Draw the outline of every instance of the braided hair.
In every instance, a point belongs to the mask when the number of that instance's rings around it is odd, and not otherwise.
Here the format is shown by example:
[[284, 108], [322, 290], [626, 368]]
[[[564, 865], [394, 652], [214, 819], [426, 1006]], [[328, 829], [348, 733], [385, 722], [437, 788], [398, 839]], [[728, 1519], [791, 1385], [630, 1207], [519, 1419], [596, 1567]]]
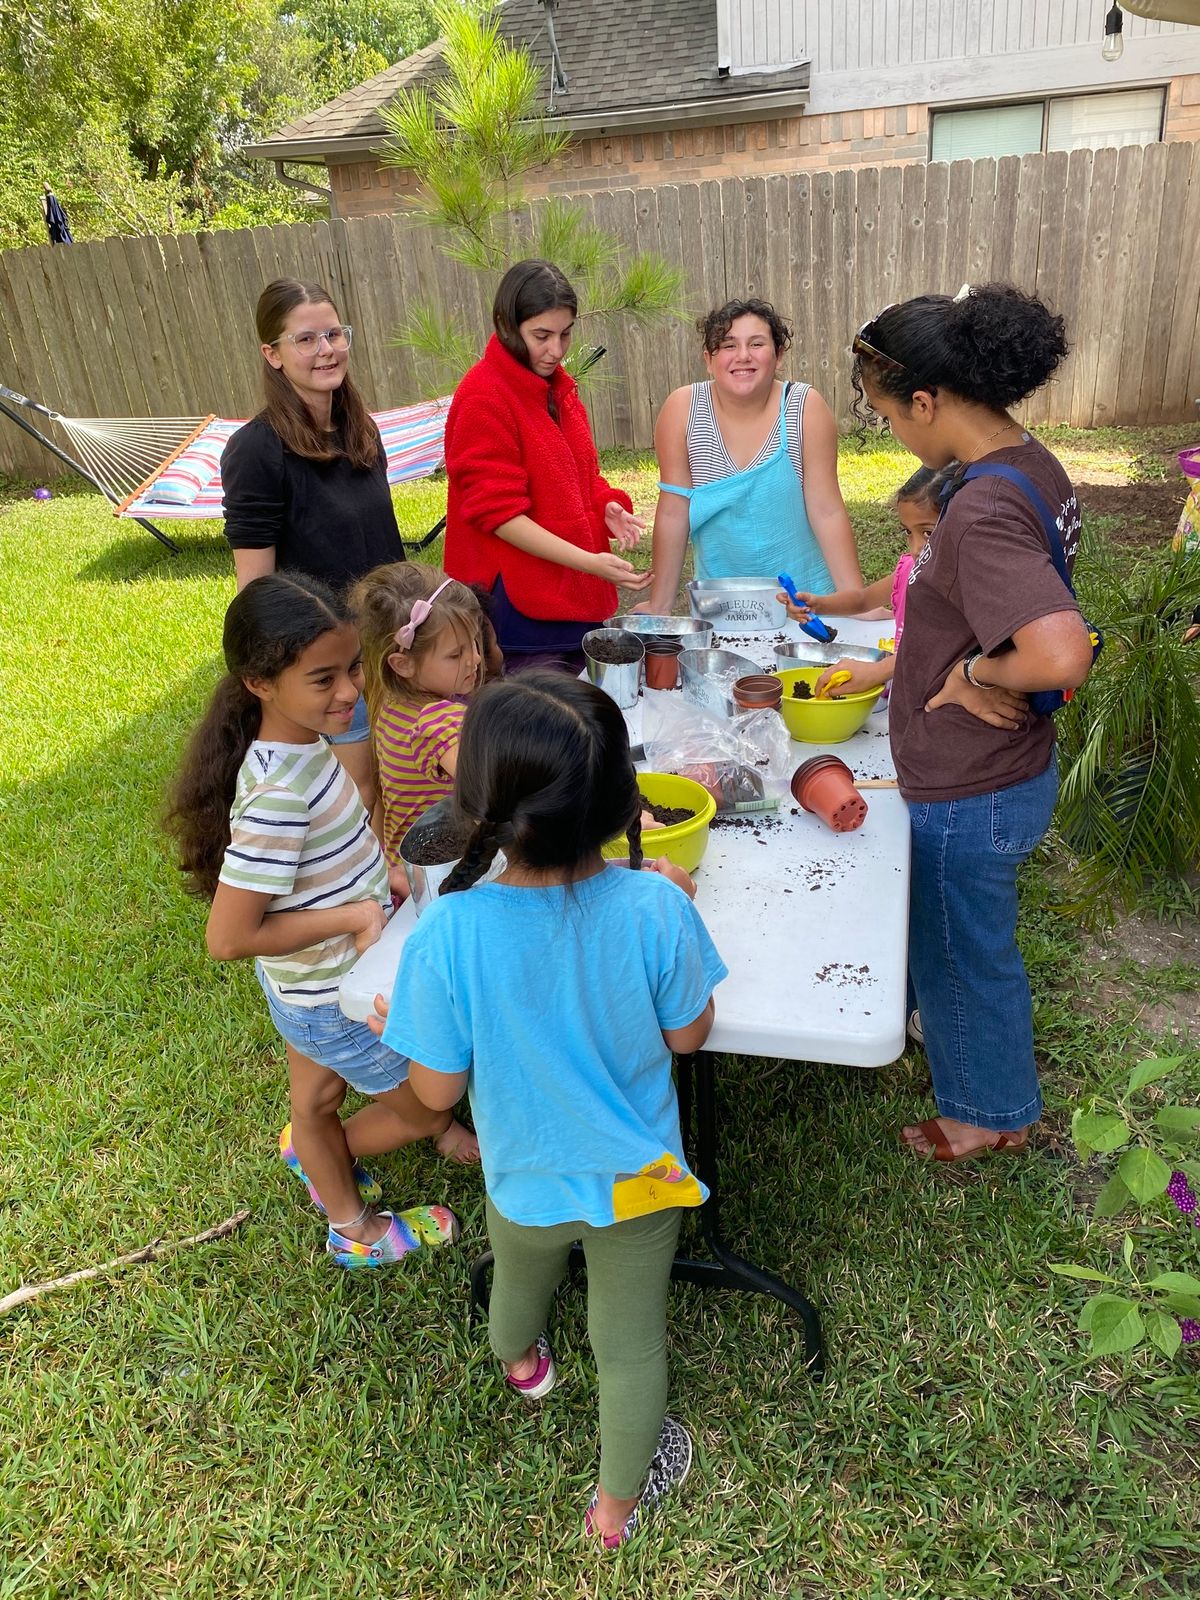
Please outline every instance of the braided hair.
[[488, 684], [472, 698], [462, 726], [454, 794], [455, 817], [470, 835], [462, 859], [443, 887], [442, 894], [468, 888], [487, 872], [499, 849], [525, 868], [564, 873], [569, 882], [608, 841], [627, 834], [631, 867], [640, 868], [642, 860], [640, 820], [642, 802], [632, 762], [624, 718], [609, 695], [594, 686], [560, 672], [534, 671]]

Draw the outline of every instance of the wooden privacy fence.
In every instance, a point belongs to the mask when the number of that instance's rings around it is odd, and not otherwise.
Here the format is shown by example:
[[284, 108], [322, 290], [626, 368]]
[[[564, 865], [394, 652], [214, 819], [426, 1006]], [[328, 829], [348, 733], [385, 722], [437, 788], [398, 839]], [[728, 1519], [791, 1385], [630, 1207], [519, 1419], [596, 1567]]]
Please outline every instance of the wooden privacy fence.
[[[684, 269], [691, 314], [751, 292], [770, 300], [796, 323], [787, 371], [814, 384], [844, 420], [850, 413], [848, 344], [857, 326], [891, 301], [926, 291], [955, 293], [963, 283], [1005, 279], [1037, 293], [1066, 317], [1072, 353], [1058, 375], [1027, 407], [1026, 420], [1090, 426], [1190, 420], [1200, 388], [1200, 142], [938, 164], [915, 164], [600, 192], [578, 198], [585, 211], [633, 251], [654, 250]], [[248, 415], [259, 405], [259, 361], [252, 309], [264, 282], [287, 274], [327, 284], [354, 330], [353, 373], [373, 408], [394, 406], [422, 398], [412, 356], [389, 341], [414, 302], [436, 298], [485, 333], [493, 287], [438, 253], [434, 234], [398, 215], [205, 234], [136, 238], [0, 253], [0, 380], [72, 416]], [[689, 322], [651, 328], [589, 324], [585, 309], [581, 332], [610, 351], [588, 399], [599, 444], [649, 446], [656, 411], [671, 388], [703, 375], [697, 335]], [[51, 470], [45, 453], [0, 416], [0, 472], [39, 477]]]

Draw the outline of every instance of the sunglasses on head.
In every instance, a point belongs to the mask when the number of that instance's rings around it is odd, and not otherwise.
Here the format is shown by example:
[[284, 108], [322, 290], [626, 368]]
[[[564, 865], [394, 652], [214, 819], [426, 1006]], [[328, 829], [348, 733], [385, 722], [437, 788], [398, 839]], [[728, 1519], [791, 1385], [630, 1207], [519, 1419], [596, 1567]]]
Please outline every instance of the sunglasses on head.
[[900, 303], [893, 302], [862, 324], [851, 343], [851, 353], [856, 356], [865, 356], [891, 369], [902, 371], [908, 371], [906, 364], [888, 355], [871, 342], [867, 336], [885, 314]]

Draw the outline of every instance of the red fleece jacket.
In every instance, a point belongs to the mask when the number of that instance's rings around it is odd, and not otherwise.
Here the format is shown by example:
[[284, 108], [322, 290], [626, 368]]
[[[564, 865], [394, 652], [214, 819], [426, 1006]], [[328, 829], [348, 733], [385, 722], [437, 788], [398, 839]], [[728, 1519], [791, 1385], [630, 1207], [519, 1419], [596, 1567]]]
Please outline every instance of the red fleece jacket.
[[[552, 621], [602, 621], [618, 610], [617, 590], [608, 582], [524, 552], [496, 535], [495, 528], [522, 514], [582, 550], [605, 553], [611, 548], [603, 512], [611, 500], [632, 511], [629, 495], [609, 485], [601, 475], [587, 416], [573, 379], [559, 366], [548, 383], [513, 357], [493, 335], [481, 360], [465, 374], [454, 395], [445, 429], [445, 454], [449, 484], [444, 570], [459, 581], [491, 587], [500, 575], [509, 600], [530, 618]], [[559, 422], [550, 417], [547, 400], [552, 392]]]

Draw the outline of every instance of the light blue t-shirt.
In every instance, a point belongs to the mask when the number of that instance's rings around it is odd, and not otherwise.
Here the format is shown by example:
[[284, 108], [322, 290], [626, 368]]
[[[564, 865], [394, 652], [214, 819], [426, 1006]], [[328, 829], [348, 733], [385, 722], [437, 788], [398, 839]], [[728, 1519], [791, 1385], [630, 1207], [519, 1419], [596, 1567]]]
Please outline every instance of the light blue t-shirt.
[[440, 899], [421, 919], [404, 948], [384, 1035], [386, 1045], [438, 1072], [470, 1071], [468, 1089], [488, 1193], [501, 1214], [520, 1225], [545, 1226], [578, 1219], [600, 1227], [653, 1211], [702, 1203], [708, 1193], [685, 1166], [670, 1054], [661, 1033], [694, 1022], [727, 971], [688, 895], [660, 875], [612, 866], [573, 887], [528, 888], [490, 882]]

